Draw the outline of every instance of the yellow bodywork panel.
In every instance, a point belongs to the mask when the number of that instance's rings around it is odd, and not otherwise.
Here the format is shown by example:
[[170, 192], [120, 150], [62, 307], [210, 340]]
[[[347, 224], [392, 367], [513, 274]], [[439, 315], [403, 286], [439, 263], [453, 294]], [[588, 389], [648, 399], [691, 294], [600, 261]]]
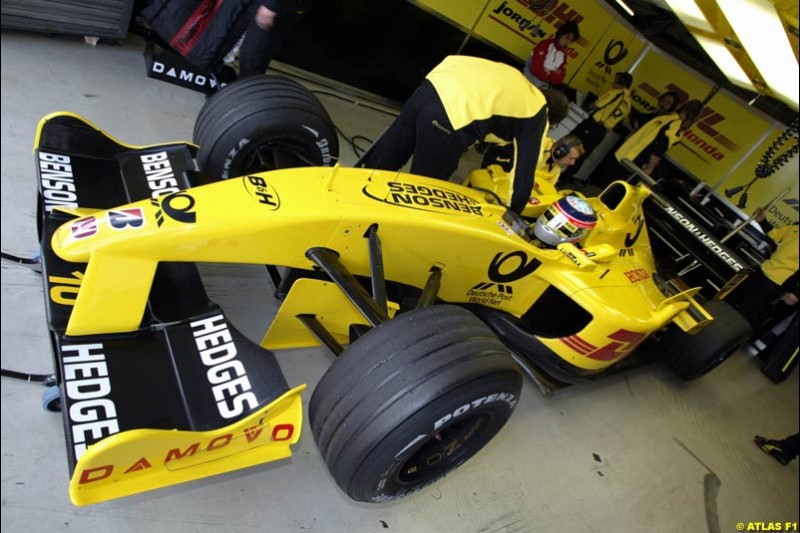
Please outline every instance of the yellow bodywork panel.
[[694, 297], [700, 292], [700, 287], [687, 289], [665, 300], [660, 304], [658, 309], [663, 308], [676, 303], [684, 301], [688, 302], [688, 307], [674, 318], [675, 324], [688, 334], [693, 334], [699, 331], [714, 320], [714, 317], [700, 305]]
[[[133, 331], [139, 327], [148, 299], [153, 279], [158, 263], [148, 258], [109, 254], [99, 251], [94, 254], [87, 268], [66, 333], [74, 336], [109, 333], [120, 331]], [[114, 283], [122, 277], [125, 283]]]
[[[298, 279], [292, 286], [262, 342], [262, 347], [269, 349], [283, 349], [315, 346], [319, 344], [318, 340], [296, 317], [301, 314], [312, 314], [327, 329], [340, 344], [349, 344], [349, 328], [351, 324], [370, 325], [365, 318], [334, 283], [315, 279]], [[393, 318], [398, 306], [389, 302], [389, 316]]]
[[[506, 217], [506, 208], [492, 203], [486, 193], [448, 182], [400, 173], [366, 169], [313, 167], [277, 171], [231, 179], [97, 213], [62, 225], [52, 236], [53, 251], [67, 261], [89, 263], [67, 331], [72, 335], [127, 332], [138, 328], [157, 262], [217, 262], [276, 265], [311, 270], [316, 266], [305, 254], [309, 249], [321, 247], [336, 251], [342, 264], [355, 276], [370, 276], [367, 230], [377, 224], [386, 280], [422, 289], [434, 264], [442, 272], [438, 297], [445, 302], [484, 305], [519, 317], [525, 314], [548, 287], [554, 286], [594, 317], [583, 333], [590, 345], [605, 346], [618, 329], [643, 338], [664, 326], [690, 305], [684, 300], [659, 307], [666, 298], [651, 280], [655, 267], [641, 203], [650, 194], [647, 188], [616, 181], [602, 197], [588, 199], [598, 215], [598, 224], [579, 247], [568, 245], [548, 250], [525, 238]], [[341, 339], [347, 323], [365, 323], [330, 284], [303, 281], [296, 289], [263, 342], [268, 346], [301, 346], [312, 341], [294, 317], [298, 314], [317, 314]], [[557, 340], [542, 339], [554, 352], [579, 368], [599, 369], [610, 365], [629, 351], [614, 351], [613, 357], [600, 359]], [[606, 206], [600, 199], [607, 195], [615, 200]]]
[[70, 483], [70, 498], [75, 505], [83, 506], [189, 481], [292, 456], [290, 446], [299, 440], [302, 427], [302, 406], [300, 393], [306, 386], [302, 385], [289, 391], [268, 405], [245, 418], [228, 426], [211, 431], [154, 430], [145, 429], [132, 430], [112, 435], [89, 447], [79, 458]]

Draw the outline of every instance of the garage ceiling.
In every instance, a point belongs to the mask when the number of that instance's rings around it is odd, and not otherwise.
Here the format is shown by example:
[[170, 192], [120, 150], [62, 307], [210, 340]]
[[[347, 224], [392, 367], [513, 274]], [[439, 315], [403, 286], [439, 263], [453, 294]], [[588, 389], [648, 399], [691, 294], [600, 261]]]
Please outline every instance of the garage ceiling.
[[[797, 110], [759, 84], [761, 77], [754, 63], [743, 49], [736, 46], [737, 37], [731, 30], [714, 0], [696, 0], [713, 26], [713, 31], [705, 34], [727, 42], [744, 71], [762, 92], [742, 88], [732, 83], [709, 56], [687, 27], [670, 8], [665, 0], [623, 0], [634, 13], [633, 17], [614, 0], [603, 0], [654, 45], [746, 101], [756, 100], [752, 105], [788, 126], [797, 116]], [[781, 17], [794, 53], [795, 69], [798, 55], [798, 4], [796, 0], [772, 0]], [[705, 32], [692, 30], [696, 34]]]

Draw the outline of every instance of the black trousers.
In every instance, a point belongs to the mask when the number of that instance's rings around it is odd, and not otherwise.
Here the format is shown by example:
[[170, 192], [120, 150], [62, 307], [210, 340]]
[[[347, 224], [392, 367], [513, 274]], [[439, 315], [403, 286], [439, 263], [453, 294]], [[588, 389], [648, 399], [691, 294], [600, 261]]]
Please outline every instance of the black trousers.
[[800, 452], [800, 434], [794, 434], [782, 440], [779, 440], [781, 449], [785, 458], [790, 460], [797, 457]]
[[443, 105], [434, 87], [429, 81], [425, 80], [412, 95], [406, 103], [399, 116], [359, 161], [357, 166], [386, 170], [400, 170], [413, 155], [410, 173], [447, 180], [456, 169], [460, 158], [471, 143], [460, 133], [454, 131]]
[[255, 22], [256, 9], [265, 2], [255, 1], [250, 11], [250, 18], [239, 54], [240, 78], [256, 75], [261, 75], [265, 73], [270, 62], [277, 52], [287, 34], [302, 17], [303, 13], [293, 1], [283, 2], [281, 9], [277, 12], [273, 26], [266, 30], [261, 29]]
[[781, 286], [775, 283], [765, 276], [759, 269], [751, 274], [724, 299], [740, 312], [754, 328], [758, 328], [759, 323], [770, 318], [766, 314], [771, 313], [774, 301], [780, 297], [784, 292]]

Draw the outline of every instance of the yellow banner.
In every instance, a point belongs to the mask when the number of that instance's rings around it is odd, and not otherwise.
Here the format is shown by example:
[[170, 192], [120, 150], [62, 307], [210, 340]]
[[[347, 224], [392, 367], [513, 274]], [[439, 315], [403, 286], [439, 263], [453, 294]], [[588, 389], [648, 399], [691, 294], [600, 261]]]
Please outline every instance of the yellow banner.
[[470, 30], [488, 1], [486, 0], [411, 0], [411, 4], [416, 4], [422, 7], [439, 14], [465, 29]]
[[591, 92], [598, 96], [610, 89], [613, 82], [615, 73], [628, 71], [632, 64], [640, 55], [646, 43], [623, 25], [615, 21], [597, 41], [591, 52], [587, 55], [586, 59], [569, 81], [569, 85], [585, 94]]
[[553, 37], [563, 23], [572, 20], [578, 23], [581, 37], [567, 51], [567, 70], [566, 83], [585, 93], [591, 91], [597, 94], [610, 88], [613, 77], [610, 72], [627, 70], [643, 49], [645, 43], [619, 22], [601, 5], [591, 0], [553, 0], [543, 9], [533, 10], [530, 0], [462, 0], [458, 2], [443, 0], [411, 0], [416, 4], [468, 30], [474, 28], [474, 35], [510, 53], [522, 61], [527, 60], [536, 44], [545, 39]]
[[[717, 93], [703, 110], [697, 121], [684, 133], [679, 143], [670, 149], [668, 157], [697, 178], [713, 186], [734, 167], [747, 151], [769, 128], [770, 124], [753, 113], [748, 113], [741, 104], [724, 93]], [[633, 73], [634, 79], [633, 97], [634, 107], [641, 111], [651, 111], [655, 109], [658, 96], [666, 91], [673, 91], [679, 95], [682, 102], [691, 99], [704, 100], [711, 89], [711, 85], [684, 68], [678, 63], [656, 52], [647, 54]]]
[[591, 45], [603, 32], [609, 21], [609, 14], [600, 6], [589, 0], [552, 1], [545, 9], [532, 10], [530, 0], [491, 0], [475, 28], [476, 35], [510, 52], [522, 60], [527, 60], [536, 44], [543, 40], [554, 36], [558, 28], [565, 22], [572, 20], [578, 23], [581, 36], [567, 51], [567, 80], [571, 74], [571, 68], [577, 68], [591, 49]]
[[[767, 209], [767, 220], [776, 227], [791, 224], [798, 221], [798, 156], [796, 155], [768, 177], [756, 180], [747, 192], [747, 206], [742, 210], [751, 215], [756, 208], [763, 208], [779, 195], [783, 195], [781, 199], [777, 201]], [[755, 176], [755, 170], [757, 163], [780, 135], [785, 127], [781, 126], [768, 136], [741, 164], [717, 189], [717, 193], [722, 196], [726, 196], [725, 192], [741, 186], [746, 186]], [[796, 143], [792, 140], [788, 140], [774, 155], [771, 159], [772, 162]], [[741, 192], [729, 198], [730, 202], [736, 205], [741, 197]]]

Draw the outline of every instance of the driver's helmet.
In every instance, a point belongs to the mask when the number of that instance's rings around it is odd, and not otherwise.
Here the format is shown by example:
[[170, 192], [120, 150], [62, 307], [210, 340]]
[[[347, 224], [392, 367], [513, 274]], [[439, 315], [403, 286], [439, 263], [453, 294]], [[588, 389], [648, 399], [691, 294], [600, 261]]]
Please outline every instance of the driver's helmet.
[[554, 247], [563, 243], [575, 243], [584, 238], [595, 225], [598, 218], [588, 202], [577, 196], [570, 195], [562, 198], [548, 207], [537, 219], [534, 229], [534, 233], [537, 239], [550, 246]]

